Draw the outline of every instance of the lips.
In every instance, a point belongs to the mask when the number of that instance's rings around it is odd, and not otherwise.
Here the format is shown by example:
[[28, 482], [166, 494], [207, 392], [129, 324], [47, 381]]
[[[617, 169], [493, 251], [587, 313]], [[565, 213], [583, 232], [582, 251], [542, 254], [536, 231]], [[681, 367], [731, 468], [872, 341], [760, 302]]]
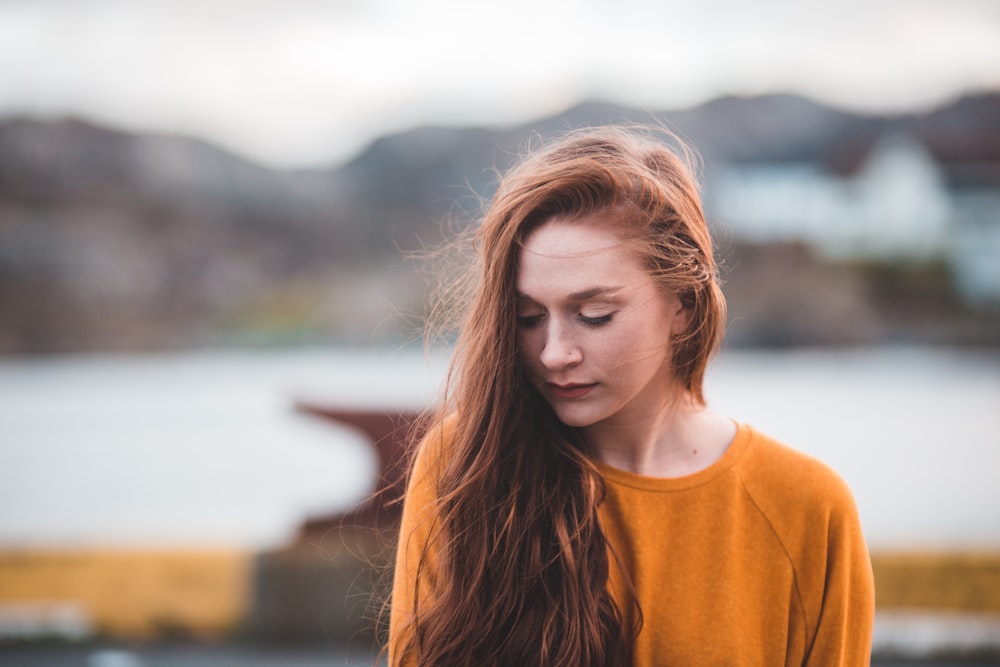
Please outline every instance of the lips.
[[546, 383], [547, 390], [555, 397], [567, 399], [574, 399], [583, 397], [596, 387], [598, 383], [585, 384], [575, 383], [559, 384], [551, 383]]

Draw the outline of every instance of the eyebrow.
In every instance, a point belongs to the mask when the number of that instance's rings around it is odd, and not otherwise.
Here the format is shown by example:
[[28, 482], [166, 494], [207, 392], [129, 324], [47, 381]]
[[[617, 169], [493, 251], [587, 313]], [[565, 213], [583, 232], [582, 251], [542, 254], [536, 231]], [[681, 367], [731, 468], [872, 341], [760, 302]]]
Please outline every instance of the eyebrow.
[[[567, 301], [584, 301], [598, 297], [610, 297], [624, 289], [624, 286], [618, 285], [610, 286], [596, 286], [567, 295]], [[518, 300], [533, 300], [530, 296], [517, 292], [516, 296]]]

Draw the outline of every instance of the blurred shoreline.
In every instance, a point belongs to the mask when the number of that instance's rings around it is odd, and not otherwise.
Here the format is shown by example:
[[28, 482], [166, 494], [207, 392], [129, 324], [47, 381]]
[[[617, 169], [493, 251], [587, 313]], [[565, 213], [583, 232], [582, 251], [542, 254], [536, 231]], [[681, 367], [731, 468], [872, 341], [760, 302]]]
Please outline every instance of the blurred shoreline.
[[1000, 93], [971, 94], [918, 114], [857, 115], [796, 95], [727, 96], [687, 109], [652, 114], [623, 106], [589, 102], [515, 127], [426, 127], [381, 137], [349, 163], [305, 171], [282, 171], [258, 166], [211, 145], [183, 137], [132, 133], [75, 119], [13, 118], [0, 120], [0, 355], [33, 355], [104, 350], [173, 350], [216, 344], [404, 344], [417, 340], [431, 301], [424, 255], [477, 218], [483, 201], [497, 186], [495, 170], [507, 168], [531, 137], [554, 135], [571, 127], [661, 119], [695, 146], [704, 159], [704, 205], [716, 244], [731, 315], [728, 338], [731, 345], [775, 349], [814, 345], [869, 345], [899, 343], [999, 348], [1000, 344], [1000, 277], [995, 260], [1000, 248], [1000, 131]]

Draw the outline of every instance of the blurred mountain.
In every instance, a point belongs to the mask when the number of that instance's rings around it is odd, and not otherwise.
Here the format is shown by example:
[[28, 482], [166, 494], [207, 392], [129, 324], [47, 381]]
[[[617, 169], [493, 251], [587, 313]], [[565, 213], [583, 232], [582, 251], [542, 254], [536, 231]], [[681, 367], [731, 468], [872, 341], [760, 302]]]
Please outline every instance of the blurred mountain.
[[614, 104], [591, 102], [581, 104], [553, 117], [537, 120], [528, 125], [496, 130], [441, 128], [422, 128], [376, 140], [367, 150], [340, 170], [358, 192], [386, 197], [386, 182], [395, 183], [387, 196], [403, 195], [406, 204], [419, 199], [435, 203], [434, 212], [442, 214], [457, 196], [477, 194], [488, 197], [494, 190], [497, 173], [512, 164], [522, 152], [544, 139], [574, 128], [615, 123], [664, 126], [695, 147], [708, 168], [714, 163], [781, 160], [806, 160], [825, 155], [846, 138], [861, 135], [875, 136], [888, 120], [840, 112], [794, 95], [776, 95], [753, 98], [724, 97], [690, 110], [667, 112], [645, 112]]
[[253, 165], [211, 146], [183, 138], [132, 135], [73, 120], [43, 122], [20, 119], [0, 125], [0, 350], [12, 352], [176, 345], [211, 336], [229, 318], [240, 318], [239, 309], [271, 294], [279, 286], [320, 271], [333, 260], [366, 254], [351, 226], [339, 216], [341, 195], [334, 179], [324, 173], [286, 174]]
[[[476, 216], [496, 185], [496, 176], [529, 146], [564, 129], [610, 122], [663, 123], [699, 149], [708, 172], [720, 165], [762, 162], [814, 162], [828, 170], [849, 173], [883, 133], [903, 130], [925, 143], [947, 173], [962, 181], [1000, 185], [1000, 94], [967, 97], [923, 115], [884, 117], [852, 114], [789, 95], [720, 98], [690, 110], [656, 113], [591, 102], [523, 126], [497, 129], [426, 127], [378, 139], [350, 163], [325, 169], [280, 172], [252, 164], [210, 145], [181, 137], [130, 134], [78, 120], [11, 119], [0, 123], [0, 354], [119, 349], [143, 349], [247, 341], [337, 340], [344, 342], [395, 341], [413, 338], [425, 298], [423, 287], [403, 253], [439, 243], [449, 223], [463, 225]], [[845, 291], [837, 295], [840, 311], [869, 322], [824, 323], [822, 342], [869, 342], [889, 330], [867, 282], [855, 272], [837, 269]], [[745, 260], [763, 256], [772, 275], [782, 275], [781, 257], [790, 257], [798, 273], [814, 265], [829, 285], [830, 270], [817, 257], [805, 263], [799, 250], [784, 253], [744, 252]], [[817, 342], [807, 328], [791, 326], [796, 313], [785, 307], [789, 343]], [[760, 266], [734, 260], [731, 282], [745, 269], [763, 281]], [[775, 327], [775, 307], [762, 309]], [[772, 340], [755, 334], [744, 337], [747, 342]]]

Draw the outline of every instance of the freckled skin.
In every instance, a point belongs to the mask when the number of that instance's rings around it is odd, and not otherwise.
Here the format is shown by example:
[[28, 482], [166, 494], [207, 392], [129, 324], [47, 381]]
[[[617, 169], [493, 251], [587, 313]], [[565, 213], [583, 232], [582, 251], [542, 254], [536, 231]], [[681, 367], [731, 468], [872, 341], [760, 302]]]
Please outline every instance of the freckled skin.
[[599, 215], [589, 219], [569, 221], [551, 220], [532, 232], [523, 245], [517, 282], [520, 349], [531, 381], [565, 424], [586, 430], [599, 425], [625, 425], [642, 422], [661, 409], [679, 389], [670, 361], [670, 337], [685, 327], [687, 314], [676, 297], [664, 294], [649, 275], [640, 260], [608, 222]]

